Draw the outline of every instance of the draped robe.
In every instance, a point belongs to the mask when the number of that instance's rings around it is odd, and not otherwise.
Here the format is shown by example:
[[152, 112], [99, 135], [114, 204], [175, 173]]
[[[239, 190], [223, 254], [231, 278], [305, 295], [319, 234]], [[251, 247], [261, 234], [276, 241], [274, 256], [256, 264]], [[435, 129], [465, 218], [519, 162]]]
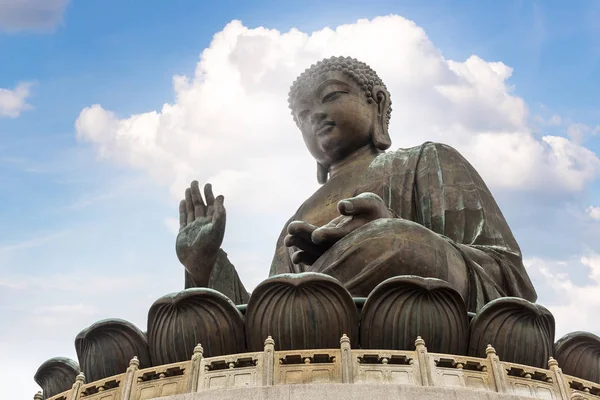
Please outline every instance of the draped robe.
[[[379, 195], [397, 218], [414, 222], [432, 231], [455, 249], [462, 259], [468, 281], [465, 302], [469, 311], [476, 311], [488, 302], [498, 297], [513, 296], [535, 302], [536, 293], [523, 265], [521, 251], [496, 202], [482, 179], [472, 165], [454, 149], [443, 144], [427, 142], [420, 146], [380, 154], [371, 163], [361, 176], [353, 195], [369, 192]], [[394, 224], [374, 222], [363, 226], [339, 241], [311, 266], [291, 263], [292, 250], [284, 245], [287, 224], [301, 215], [302, 205], [296, 214], [286, 223], [277, 243], [269, 276], [286, 273], [321, 272], [335, 276], [354, 296], [365, 296], [381, 281], [399, 274], [394, 271], [398, 255], [394, 247]], [[248, 296], [226, 254], [221, 252], [210, 278], [209, 286], [224, 293], [237, 303], [245, 302]], [[390, 244], [383, 255], [374, 247]], [[434, 244], [433, 251], [438, 251], [439, 244]], [[431, 244], [423, 243], [428, 250]]]

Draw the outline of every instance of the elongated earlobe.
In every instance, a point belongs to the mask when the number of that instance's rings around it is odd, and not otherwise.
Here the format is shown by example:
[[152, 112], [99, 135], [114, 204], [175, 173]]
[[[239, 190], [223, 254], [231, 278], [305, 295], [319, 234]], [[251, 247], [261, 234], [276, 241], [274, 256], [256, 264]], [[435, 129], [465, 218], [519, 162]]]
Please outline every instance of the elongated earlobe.
[[374, 121], [374, 125], [372, 139], [374, 146], [381, 151], [388, 149], [391, 145], [391, 139], [388, 132], [388, 111], [391, 105], [389, 93], [383, 86], [377, 85], [372, 88], [372, 98], [376, 101], [377, 107]]
[[324, 184], [327, 182], [329, 173], [329, 168], [317, 162], [317, 179], [319, 184]]

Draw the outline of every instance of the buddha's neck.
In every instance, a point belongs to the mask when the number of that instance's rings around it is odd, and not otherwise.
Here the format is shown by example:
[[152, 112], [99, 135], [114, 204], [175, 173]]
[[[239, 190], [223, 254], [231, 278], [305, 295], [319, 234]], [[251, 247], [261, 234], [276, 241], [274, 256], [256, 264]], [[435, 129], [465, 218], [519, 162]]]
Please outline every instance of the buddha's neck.
[[342, 160], [331, 165], [329, 169], [330, 178], [332, 178], [354, 168], [356, 166], [363, 164], [369, 163], [382, 152], [373, 146], [373, 144], [369, 144], [354, 151]]

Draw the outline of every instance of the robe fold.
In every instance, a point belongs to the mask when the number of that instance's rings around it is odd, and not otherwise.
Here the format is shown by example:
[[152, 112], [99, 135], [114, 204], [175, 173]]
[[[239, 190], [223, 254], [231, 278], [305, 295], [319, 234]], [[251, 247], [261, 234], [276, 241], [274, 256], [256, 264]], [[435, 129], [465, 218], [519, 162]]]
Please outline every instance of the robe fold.
[[[470, 163], [455, 150], [447, 145], [428, 142], [420, 146], [384, 153], [374, 159], [361, 178], [354, 195], [369, 192], [379, 195], [398, 218], [414, 222], [432, 231], [458, 252], [466, 265], [468, 280], [468, 295], [464, 299], [469, 311], [477, 311], [488, 302], [498, 297], [513, 296], [535, 302], [536, 294], [522, 262], [521, 251], [496, 202], [482, 179]], [[311, 271], [327, 273], [339, 279], [353, 295], [364, 295], [378, 283], [394, 275], [394, 242], [393, 221], [363, 227], [336, 243], [335, 259], [328, 259], [328, 255], [334, 248], [330, 249], [312, 266], [291, 263], [292, 250], [283, 244], [288, 223], [296, 218], [299, 212], [286, 223], [278, 241], [269, 276], [278, 274]], [[227, 287], [229, 292], [243, 288], [235, 270], [226, 258], [220, 258], [211, 277], [212, 285]], [[369, 241], [376, 239], [391, 246], [384, 256], [370, 253]], [[237, 283], [220, 283], [219, 274], [232, 279]], [[430, 251], [440, 252], [440, 245], [435, 245]], [[241, 300], [240, 293], [234, 293], [237, 299]], [[225, 274], [221, 270], [230, 271]]]

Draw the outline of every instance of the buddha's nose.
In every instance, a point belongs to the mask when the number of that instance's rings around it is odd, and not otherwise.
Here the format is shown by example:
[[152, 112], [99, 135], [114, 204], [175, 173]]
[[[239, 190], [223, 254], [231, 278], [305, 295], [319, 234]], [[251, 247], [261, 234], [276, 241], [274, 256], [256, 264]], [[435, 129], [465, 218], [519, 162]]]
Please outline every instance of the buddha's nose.
[[324, 112], [323, 112], [317, 111], [319, 112], [315, 112], [310, 115], [309, 121], [311, 125], [317, 125], [325, 119], [326, 115]]

